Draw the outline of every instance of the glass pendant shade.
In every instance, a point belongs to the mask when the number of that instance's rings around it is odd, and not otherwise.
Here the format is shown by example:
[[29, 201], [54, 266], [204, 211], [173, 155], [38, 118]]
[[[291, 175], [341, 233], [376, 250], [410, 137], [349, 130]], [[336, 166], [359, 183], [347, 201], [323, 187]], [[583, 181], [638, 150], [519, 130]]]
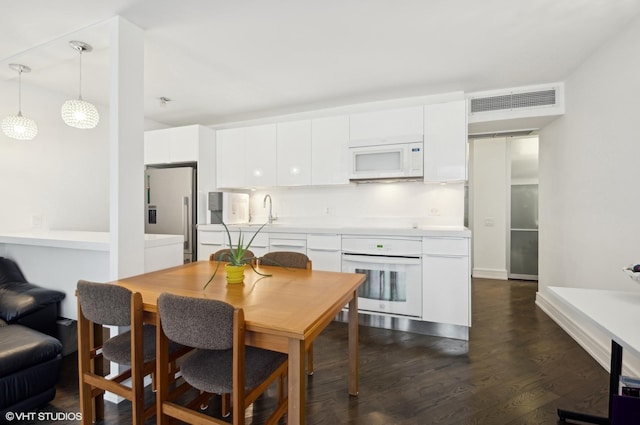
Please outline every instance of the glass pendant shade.
[[33, 119], [27, 118], [19, 114], [18, 115], [5, 117], [2, 121], [2, 130], [5, 135], [16, 140], [32, 140], [38, 134], [38, 128], [36, 123]]
[[4, 134], [8, 137], [18, 140], [31, 140], [36, 137], [38, 130], [36, 122], [32, 119], [23, 116], [21, 110], [21, 76], [23, 72], [27, 73], [31, 70], [28, 66], [17, 64], [9, 64], [9, 67], [19, 73], [18, 111], [17, 115], [5, 117], [2, 121], [1, 127]]
[[71, 127], [83, 129], [91, 129], [96, 127], [99, 122], [99, 113], [94, 105], [81, 99], [75, 100], [67, 100], [63, 105], [61, 109], [61, 115], [64, 122]]
[[66, 124], [72, 127], [82, 129], [93, 129], [98, 125], [100, 117], [96, 107], [92, 104], [82, 99], [82, 52], [92, 52], [92, 47], [86, 43], [79, 41], [69, 41], [70, 47], [79, 52], [80, 56], [80, 64], [79, 95], [77, 100], [68, 100], [62, 105], [61, 112], [61, 117]]

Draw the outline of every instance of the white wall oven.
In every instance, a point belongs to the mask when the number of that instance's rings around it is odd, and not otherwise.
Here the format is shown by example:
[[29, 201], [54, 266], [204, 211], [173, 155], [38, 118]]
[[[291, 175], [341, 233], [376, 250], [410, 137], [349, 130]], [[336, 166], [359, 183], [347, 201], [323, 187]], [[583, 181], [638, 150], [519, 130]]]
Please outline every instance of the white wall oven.
[[366, 281], [358, 288], [358, 309], [363, 312], [385, 313], [420, 318], [422, 311], [422, 279], [421, 240], [417, 238], [411, 238], [356, 236], [344, 236], [342, 242], [342, 271], [366, 274]]

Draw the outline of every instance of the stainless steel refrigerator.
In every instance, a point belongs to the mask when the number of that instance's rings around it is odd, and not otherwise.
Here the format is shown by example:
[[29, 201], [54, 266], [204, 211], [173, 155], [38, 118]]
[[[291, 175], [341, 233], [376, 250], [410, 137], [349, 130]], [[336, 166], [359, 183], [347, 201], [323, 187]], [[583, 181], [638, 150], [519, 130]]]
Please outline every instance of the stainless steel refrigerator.
[[197, 258], [196, 253], [196, 207], [195, 203], [196, 183], [196, 168], [186, 166], [184, 167], [160, 168], [149, 168], [145, 170], [145, 200], [146, 206], [145, 233], [152, 234], [173, 234], [184, 235], [184, 259], [185, 263], [193, 261]]

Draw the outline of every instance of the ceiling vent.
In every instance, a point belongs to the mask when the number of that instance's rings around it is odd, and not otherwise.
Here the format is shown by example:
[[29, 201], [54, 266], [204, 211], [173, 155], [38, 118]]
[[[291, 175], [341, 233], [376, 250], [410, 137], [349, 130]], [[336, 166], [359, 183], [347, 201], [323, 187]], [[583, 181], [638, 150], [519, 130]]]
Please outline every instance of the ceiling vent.
[[[548, 84], [472, 93], [467, 94], [468, 106], [468, 120], [469, 124], [505, 122], [505, 125], [500, 125], [499, 130], [516, 130], [530, 128], [540, 128], [544, 120], [548, 121], [565, 113], [564, 90], [564, 83], [558, 82]], [[482, 125], [473, 127], [475, 132], [492, 132], [496, 126]]]
[[532, 108], [556, 105], [556, 90], [554, 89], [517, 93], [512, 93], [501, 95], [485, 97], [472, 98], [470, 104], [470, 113], [487, 112], [505, 110], [511, 110], [523, 108]]

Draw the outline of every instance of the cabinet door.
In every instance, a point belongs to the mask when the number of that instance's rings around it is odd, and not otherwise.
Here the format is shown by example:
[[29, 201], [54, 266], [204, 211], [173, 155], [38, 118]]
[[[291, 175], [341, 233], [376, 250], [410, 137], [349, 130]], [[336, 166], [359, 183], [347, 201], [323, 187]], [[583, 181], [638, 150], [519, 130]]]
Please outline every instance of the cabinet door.
[[311, 185], [317, 185], [348, 184], [348, 155], [347, 148], [349, 140], [349, 116], [337, 116], [335, 117], [329, 117], [313, 119], [311, 125], [312, 170]]
[[312, 269], [317, 270], [334, 271], [341, 272], [341, 235], [317, 234], [309, 234], [307, 237], [307, 254], [312, 263]]
[[221, 249], [225, 248], [224, 232], [216, 231], [198, 231], [198, 260], [201, 261], [205, 260], [209, 260], [210, 255], [216, 252]]
[[424, 106], [424, 182], [463, 181], [467, 179], [467, 121], [466, 104], [464, 100]]
[[350, 144], [365, 145], [372, 143], [378, 143], [382, 141], [393, 143], [396, 142], [407, 142], [423, 140], [423, 110], [422, 106], [377, 111], [350, 115]]
[[469, 256], [453, 255], [423, 254], [423, 309], [422, 320], [431, 322], [444, 323], [465, 326], [471, 326], [471, 307]]
[[311, 185], [311, 120], [302, 120], [304, 121], [287, 122], [277, 124], [277, 186]]
[[307, 248], [307, 254], [309, 258], [312, 262], [312, 267], [314, 270], [318, 270], [340, 272], [341, 270], [341, 251], [318, 250], [318, 249]]
[[199, 142], [199, 125], [187, 126], [147, 131], [144, 135], [144, 164], [166, 164], [171, 163], [194, 162], [198, 162]]
[[225, 129], [216, 131], [216, 179], [218, 188], [237, 188], [246, 187], [246, 167], [245, 162], [246, 158], [245, 141], [245, 133], [243, 128], [236, 128], [234, 129]]
[[307, 255], [306, 239], [288, 238], [282, 238], [278, 237], [274, 238], [270, 237], [269, 242], [269, 251], [285, 251], [296, 252], [301, 253]]
[[169, 132], [170, 137], [169, 148], [170, 160], [172, 163], [191, 162], [197, 162], [199, 158], [199, 130], [197, 125], [193, 125], [166, 130], [174, 130]]
[[276, 124], [263, 125], [245, 128], [246, 166], [246, 185], [252, 187], [267, 187], [276, 186]]

